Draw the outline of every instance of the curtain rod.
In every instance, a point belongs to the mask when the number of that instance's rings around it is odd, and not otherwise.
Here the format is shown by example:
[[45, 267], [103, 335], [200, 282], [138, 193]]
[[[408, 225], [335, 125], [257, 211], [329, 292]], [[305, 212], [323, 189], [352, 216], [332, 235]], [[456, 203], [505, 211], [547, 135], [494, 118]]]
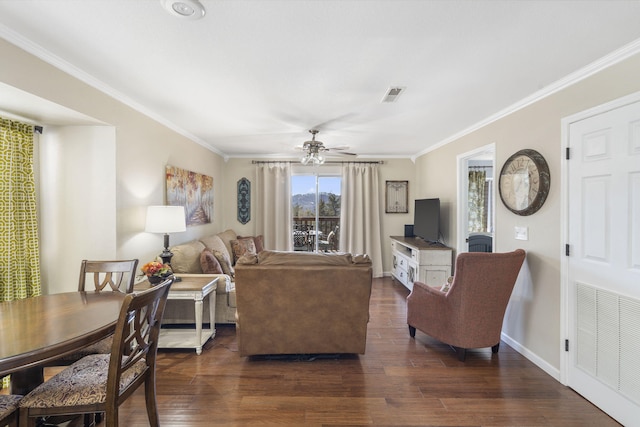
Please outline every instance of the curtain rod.
[[[364, 164], [384, 164], [384, 161], [326, 161], [322, 164], [359, 164], [357, 163]], [[279, 161], [275, 160], [271, 161], [266, 161], [252, 160], [252, 164], [261, 164], [280, 163], [299, 164], [303, 166], [314, 166], [312, 165], [303, 165], [297, 161]]]
[[476, 166], [468, 166], [469, 169], [480, 169], [491, 168], [494, 166], [484, 166], [478, 165]]

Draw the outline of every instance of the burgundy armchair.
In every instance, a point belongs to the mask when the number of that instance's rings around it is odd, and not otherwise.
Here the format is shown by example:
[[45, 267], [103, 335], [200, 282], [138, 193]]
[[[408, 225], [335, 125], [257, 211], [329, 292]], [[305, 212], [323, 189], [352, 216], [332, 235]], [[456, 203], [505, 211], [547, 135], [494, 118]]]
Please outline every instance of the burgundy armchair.
[[459, 360], [465, 361], [466, 349], [475, 348], [491, 347], [494, 354], [498, 352], [504, 314], [519, 272], [525, 258], [525, 251], [520, 249], [507, 253], [462, 253], [456, 258], [454, 279], [448, 291], [444, 292], [420, 282], [415, 282], [413, 289], [407, 299], [407, 320], [410, 336], [415, 337], [416, 328], [441, 342], [451, 345], [456, 350]]

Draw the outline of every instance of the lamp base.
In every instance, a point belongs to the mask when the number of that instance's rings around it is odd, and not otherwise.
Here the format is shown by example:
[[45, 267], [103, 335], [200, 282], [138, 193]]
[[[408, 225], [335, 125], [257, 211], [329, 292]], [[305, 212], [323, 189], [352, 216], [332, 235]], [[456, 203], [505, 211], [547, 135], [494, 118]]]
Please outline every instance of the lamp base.
[[167, 250], [165, 250], [159, 255], [162, 260], [163, 264], [166, 264], [171, 265], [171, 260], [173, 256], [173, 253]]

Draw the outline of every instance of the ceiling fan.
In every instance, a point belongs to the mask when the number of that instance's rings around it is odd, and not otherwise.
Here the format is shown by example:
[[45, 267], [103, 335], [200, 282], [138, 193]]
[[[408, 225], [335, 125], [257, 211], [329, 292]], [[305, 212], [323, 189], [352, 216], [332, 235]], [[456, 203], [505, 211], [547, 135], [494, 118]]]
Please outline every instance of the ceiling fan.
[[312, 129], [308, 131], [312, 134], [312, 139], [308, 141], [305, 141], [301, 148], [305, 153], [300, 162], [304, 165], [310, 164], [315, 165], [323, 164], [326, 160], [325, 152], [333, 151], [340, 155], [344, 155], [355, 156], [355, 153], [339, 152], [348, 149], [348, 146], [328, 148], [320, 141], [316, 141], [316, 136], [320, 131], [316, 129]]

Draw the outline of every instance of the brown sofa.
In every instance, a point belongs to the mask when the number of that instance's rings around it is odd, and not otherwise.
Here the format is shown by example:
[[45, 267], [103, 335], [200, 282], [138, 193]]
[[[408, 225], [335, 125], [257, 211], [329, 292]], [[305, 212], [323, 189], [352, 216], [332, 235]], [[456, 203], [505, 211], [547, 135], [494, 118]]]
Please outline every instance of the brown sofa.
[[321, 254], [298, 252], [263, 251], [257, 255], [246, 255], [238, 260], [235, 269], [237, 313], [236, 328], [240, 355], [355, 353], [364, 354], [365, 350], [372, 277], [371, 259], [366, 255], [336, 254]]

